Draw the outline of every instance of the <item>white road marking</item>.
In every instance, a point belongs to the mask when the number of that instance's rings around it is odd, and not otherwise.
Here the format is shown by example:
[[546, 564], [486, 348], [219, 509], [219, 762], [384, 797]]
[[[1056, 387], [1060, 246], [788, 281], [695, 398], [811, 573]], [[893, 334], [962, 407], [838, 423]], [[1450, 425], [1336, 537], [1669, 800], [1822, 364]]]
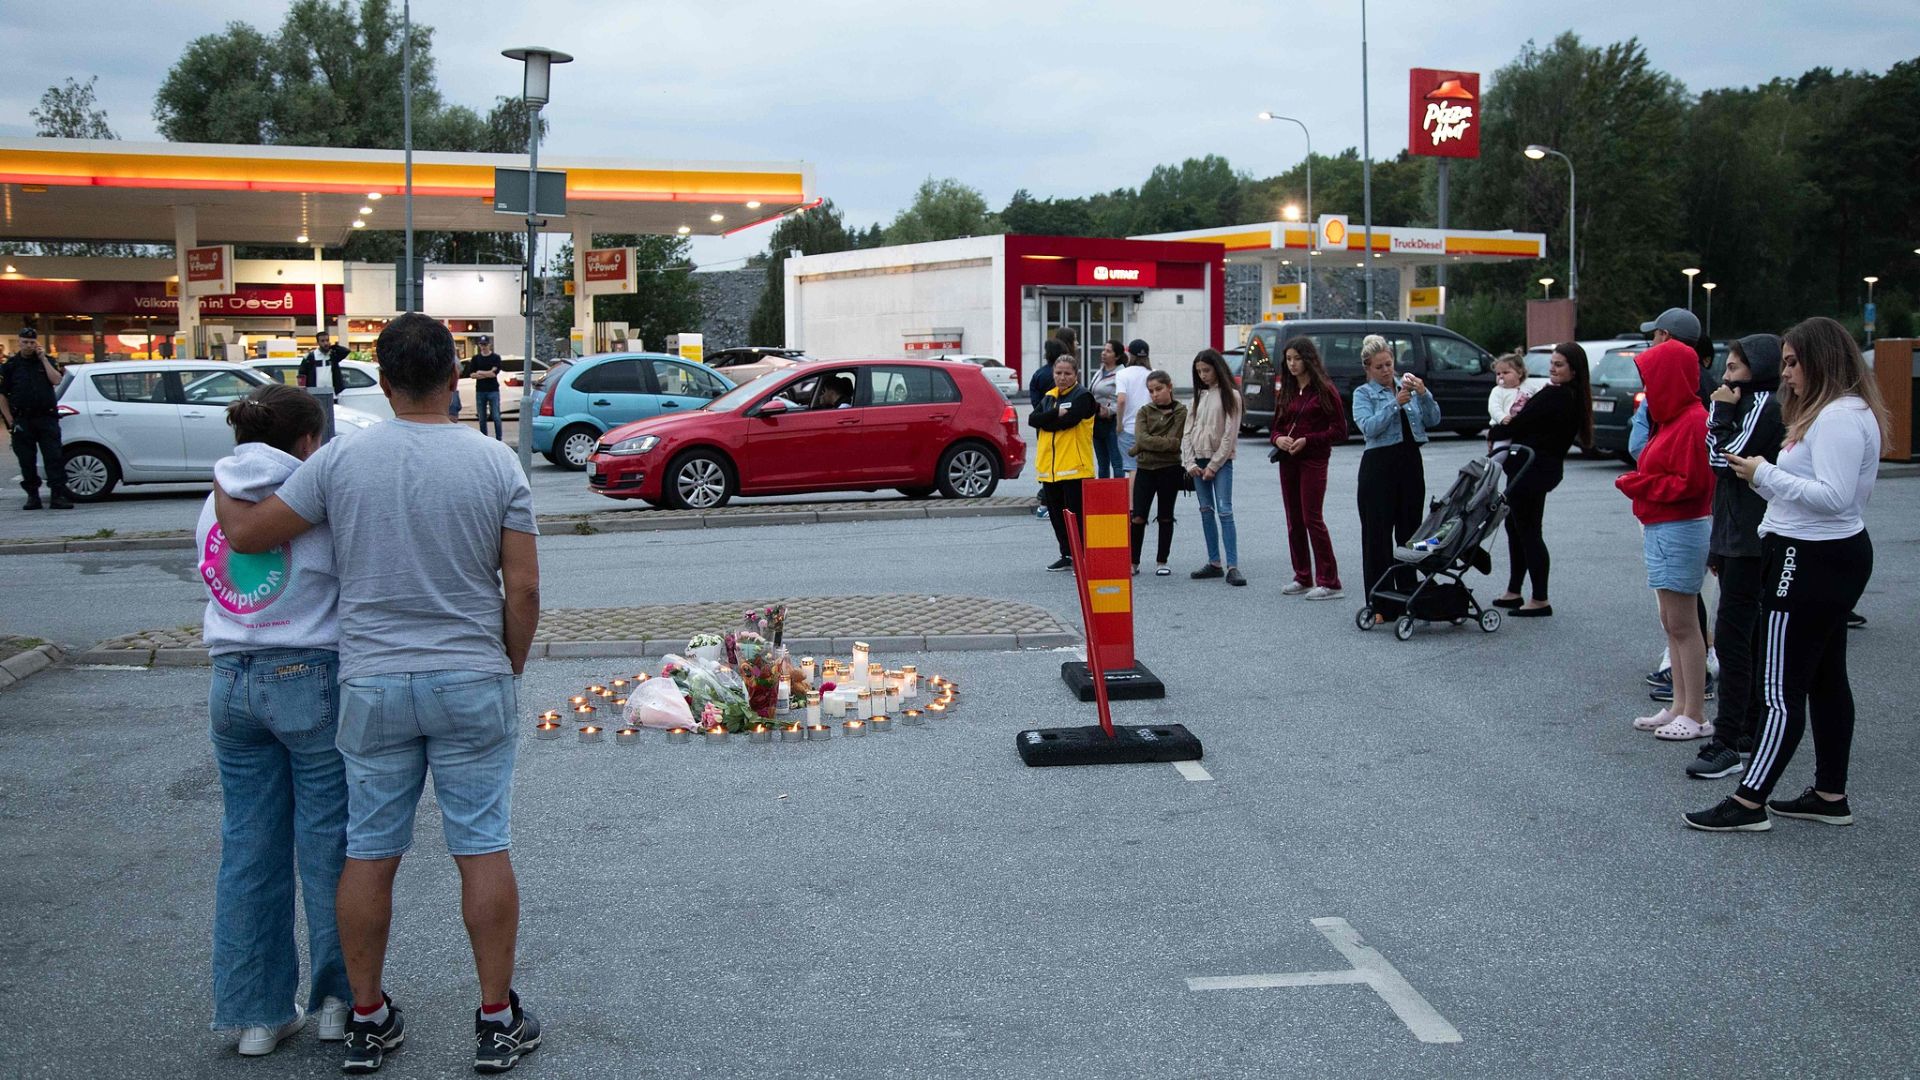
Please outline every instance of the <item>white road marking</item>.
[[1213, 779], [1212, 775], [1197, 761], [1186, 760], [1173, 762], [1175, 768], [1187, 781], [1209, 781]]
[[1356, 930], [1341, 917], [1322, 917], [1310, 922], [1352, 966], [1346, 970], [1301, 972], [1219, 977], [1190, 977], [1185, 981], [1191, 991], [1276, 988], [1305, 986], [1366, 984], [1376, 992], [1420, 1041], [1427, 1043], [1461, 1043], [1461, 1034], [1376, 950], [1365, 944]]

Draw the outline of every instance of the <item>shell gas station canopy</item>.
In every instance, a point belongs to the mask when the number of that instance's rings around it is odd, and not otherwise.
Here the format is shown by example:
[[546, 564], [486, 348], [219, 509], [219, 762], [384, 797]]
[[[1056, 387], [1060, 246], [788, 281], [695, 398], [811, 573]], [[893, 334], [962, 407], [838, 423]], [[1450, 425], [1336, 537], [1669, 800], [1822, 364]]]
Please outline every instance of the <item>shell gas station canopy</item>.
[[[0, 238], [11, 240], [101, 240], [173, 244], [178, 237], [175, 207], [195, 207], [195, 243], [339, 245], [352, 233], [361, 207], [371, 207], [364, 228], [391, 230], [403, 228], [402, 199], [406, 187], [402, 151], [281, 146], [188, 144], [33, 138], [0, 140]], [[549, 229], [610, 233], [723, 235], [801, 208], [814, 199], [811, 168], [803, 163], [729, 163], [572, 158], [541, 155], [540, 168], [566, 172], [567, 217], [553, 219]], [[519, 231], [525, 218], [493, 210], [494, 169], [526, 169], [525, 156], [415, 151], [413, 158], [413, 212], [416, 231]]]

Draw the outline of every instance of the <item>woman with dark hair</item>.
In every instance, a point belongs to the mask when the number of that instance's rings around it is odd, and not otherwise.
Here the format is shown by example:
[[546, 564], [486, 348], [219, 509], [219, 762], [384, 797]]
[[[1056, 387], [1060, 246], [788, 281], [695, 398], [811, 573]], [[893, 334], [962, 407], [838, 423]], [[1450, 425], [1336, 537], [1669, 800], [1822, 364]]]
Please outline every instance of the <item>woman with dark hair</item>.
[[[1588, 358], [1582, 345], [1570, 341], [1556, 345], [1551, 356], [1548, 385], [1533, 394], [1509, 421], [1492, 426], [1488, 436], [1495, 444], [1505, 440], [1533, 450], [1531, 462], [1522, 461], [1526, 455], [1508, 453], [1503, 464], [1509, 478], [1525, 468], [1507, 490], [1509, 575], [1506, 593], [1492, 601], [1494, 606], [1511, 610], [1516, 617], [1545, 617], [1554, 614], [1548, 596], [1550, 556], [1542, 534], [1545, 499], [1563, 480], [1565, 457], [1574, 443], [1591, 447], [1593, 428]], [[1532, 581], [1531, 596], [1523, 601], [1520, 590], [1529, 576]]]
[[[1422, 519], [1426, 498], [1421, 446], [1428, 441], [1428, 430], [1441, 422], [1441, 408], [1422, 380], [1409, 372], [1396, 378], [1394, 351], [1382, 335], [1369, 335], [1362, 341], [1361, 356], [1367, 380], [1356, 388], [1352, 408], [1355, 424], [1366, 441], [1358, 472], [1357, 499], [1360, 518], [1364, 581], [1376, 626], [1400, 617], [1402, 605], [1393, 601], [1375, 601], [1371, 591], [1380, 586], [1403, 594], [1411, 590], [1415, 580], [1409, 568], [1394, 563], [1393, 546], [1410, 542]], [[1397, 570], [1393, 581], [1385, 581], [1390, 570]]]
[[1071, 510], [1078, 522], [1082, 512], [1082, 481], [1095, 477], [1091, 431], [1096, 408], [1091, 394], [1078, 383], [1078, 360], [1071, 352], [1062, 352], [1052, 366], [1054, 386], [1045, 393], [1027, 422], [1039, 432], [1035, 455], [1036, 471], [1042, 487], [1042, 496], [1058, 544], [1059, 558], [1046, 569], [1055, 572], [1071, 571], [1074, 566], [1064, 513]]
[[1306, 336], [1288, 340], [1283, 349], [1285, 375], [1276, 381], [1276, 408], [1271, 440], [1278, 461], [1294, 580], [1281, 590], [1284, 595], [1304, 594], [1308, 600], [1327, 600], [1344, 596], [1323, 509], [1332, 443], [1345, 438], [1346, 426], [1341, 396], [1329, 378], [1315, 344]]
[[[1775, 464], [1757, 456], [1724, 455], [1735, 474], [1768, 501], [1759, 529], [1765, 562], [1760, 687], [1767, 706], [1765, 724], [1739, 789], [1713, 807], [1684, 816], [1689, 827], [1711, 831], [1764, 831], [1771, 827], [1768, 809], [1782, 816], [1845, 826], [1853, 822], [1845, 792], [1855, 711], [1846, 665], [1848, 613], [1860, 598], [1872, 573], [1873, 549], [1862, 517], [1873, 490], [1890, 415], [1851, 335], [1833, 319], [1817, 317], [1796, 325], [1785, 334], [1781, 357], [1783, 447]], [[1810, 722], [1815, 745], [1814, 783], [1796, 799], [1767, 801]]]
[[1120, 449], [1118, 414], [1118, 368], [1125, 358], [1124, 344], [1111, 340], [1102, 347], [1099, 369], [1093, 373], [1088, 385], [1098, 410], [1092, 427], [1098, 478], [1118, 478], [1124, 476], [1124, 463]]
[[1193, 405], [1181, 448], [1182, 465], [1193, 478], [1208, 555], [1208, 563], [1190, 575], [1193, 579], [1224, 578], [1230, 586], [1243, 586], [1248, 583], [1237, 567], [1237, 537], [1232, 510], [1232, 468], [1242, 410], [1241, 401], [1223, 356], [1214, 349], [1202, 349], [1193, 362]]

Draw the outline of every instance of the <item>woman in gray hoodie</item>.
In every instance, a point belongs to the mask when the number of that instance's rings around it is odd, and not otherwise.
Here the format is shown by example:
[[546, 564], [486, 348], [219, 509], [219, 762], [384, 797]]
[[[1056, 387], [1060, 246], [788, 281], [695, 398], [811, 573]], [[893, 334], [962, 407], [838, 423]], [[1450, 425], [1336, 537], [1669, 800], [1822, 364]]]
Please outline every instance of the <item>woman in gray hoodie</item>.
[[[198, 571], [209, 592], [202, 631], [215, 667], [209, 698], [210, 733], [223, 791], [222, 852], [216, 894], [213, 952], [214, 1030], [241, 1029], [239, 1054], [265, 1055], [302, 1026], [307, 1010], [319, 1009], [319, 1038], [343, 1040], [351, 998], [336, 926], [335, 894], [345, 854], [347, 795], [342, 758], [335, 747], [339, 591], [329, 530], [323, 525], [272, 551], [250, 555], [232, 551], [216, 520], [213, 497], [209, 495], [197, 528]], [[237, 446], [214, 467], [219, 486], [237, 498], [258, 502], [271, 496], [321, 443], [328, 419], [313, 398], [296, 388], [277, 384], [261, 388], [227, 409]], [[298, 1003], [299, 957], [294, 935], [296, 869], [306, 912], [311, 970], [305, 1005]]]

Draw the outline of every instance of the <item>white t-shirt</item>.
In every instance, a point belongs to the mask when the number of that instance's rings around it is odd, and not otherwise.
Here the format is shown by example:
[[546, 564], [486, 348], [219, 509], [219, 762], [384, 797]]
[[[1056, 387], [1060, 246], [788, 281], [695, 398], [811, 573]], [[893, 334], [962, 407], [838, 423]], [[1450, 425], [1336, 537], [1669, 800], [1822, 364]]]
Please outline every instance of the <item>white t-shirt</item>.
[[333, 390], [333, 372], [329, 354], [326, 350], [314, 349], [310, 354], [314, 361], [314, 382], [315, 388]]
[[1119, 395], [1125, 399], [1120, 410], [1121, 431], [1128, 434], [1134, 434], [1138, 410], [1151, 402], [1147, 384], [1148, 368], [1128, 364], [1118, 370], [1116, 380], [1116, 388]]

